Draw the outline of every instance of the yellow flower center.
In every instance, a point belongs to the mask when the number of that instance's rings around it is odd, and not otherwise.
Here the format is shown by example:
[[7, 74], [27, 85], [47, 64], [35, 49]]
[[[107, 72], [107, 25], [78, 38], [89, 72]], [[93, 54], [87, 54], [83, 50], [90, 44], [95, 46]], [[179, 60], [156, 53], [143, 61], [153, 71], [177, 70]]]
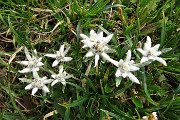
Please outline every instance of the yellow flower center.
[[151, 56], [155, 54], [156, 52], [156, 50], [152, 49], [149, 51], [149, 55], [151, 55]]
[[92, 42], [96, 41], [95, 40], [95, 37], [93, 36], [92, 36], [88, 39]]
[[95, 46], [96, 51], [99, 52], [103, 52], [103, 45], [101, 43], [97, 43]]
[[35, 79], [34, 79], [34, 87], [41, 88], [45, 85], [39, 80]]
[[131, 70], [129, 68], [129, 65], [126, 63], [124, 63], [122, 67], [123, 70], [127, 71]]
[[63, 57], [60, 52], [58, 52], [56, 58], [58, 60], [62, 59]]

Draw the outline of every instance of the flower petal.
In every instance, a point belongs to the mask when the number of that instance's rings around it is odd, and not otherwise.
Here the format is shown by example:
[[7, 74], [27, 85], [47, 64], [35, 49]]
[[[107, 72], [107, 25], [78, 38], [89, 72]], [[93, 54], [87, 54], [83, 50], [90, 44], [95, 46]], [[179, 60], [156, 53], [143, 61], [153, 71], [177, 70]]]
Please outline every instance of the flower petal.
[[30, 55], [29, 54], [28, 49], [26, 47], [24, 48], [25, 54], [27, 59], [30, 60], [32, 59]]
[[40, 79], [43, 81], [47, 80], [47, 77], [45, 76]]
[[38, 87], [37, 89], [36, 87], [32, 89], [32, 91], [31, 95], [35, 96], [33, 95], [38, 91]]
[[162, 52], [160, 51], [155, 51], [157, 52], [153, 53], [153, 56], [158, 56], [162, 54]]
[[95, 55], [94, 54], [90, 49], [86, 54], [85, 56], [87, 57], [91, 57]]
[[38, 75], [37, 71], [33, 71], [33, 76], [35, 79], [39, 79], [39, 75]]
[[91, 30], [90, 33], [90, 38], [92, 36], [96, 37], [97, 35], [94, 30]]
[[122, 78], [123, 77], [118, 77], [115, 79], [116, 83], [116, 87], [118, 87], [120, 85]]
[[27, 73], [31, 71], [31, 69], [29, 68], [24, 68], [24, 69], [17, 72], [23, 73]]
[[38, 59], [39, 63], [42, 59], [42, 57], [41, 57]]
[[148, 58], [146, 57], [142, 57], [140, 63], [142, 63], [148, 61]]
[[109, 35], [103, 39], [103, 43], [101, 44], [106, 45], [108, 43], [109, 43], [113, 36], [113, 34], [111, 34]]
[[63, 72], [63, 66], [61, 64], [59, 67], [59, 74], [62, 74]]
[[153, 47], [151, 48], [153, 49], [157, 51], [158, 51], [158, 50], [160, 46], [160, 44], [158, 44]]
[[141, 83], [139, 81], [130, 71], [127, 75], [131, 81], [136, 83], [139, 84]]
[[84, 34], [80, 34], [80, 36], [83, 40], [87, 40], [89, 37]]
[[50, 92], [47, 86], [44, 85], [42, 89], [45, 93]]
[[86, 48], [87, 47], [91, 48], [95, 43], [88, 40], [84, 40], [86, 41], [82, 41], [84, 45], [82, 48]]
[[43, 81], [44, 84], [49, 84], [50, 83], [55, 79], [48, 79]]
[[66, 79], [68, 79], [74, 76], [72, 75], [67, 75], [63, 78]]
[[64, 51], [64, 45], [61, 45], [60, 49], [59, 50], [60, 54], [63, 55]]
[[63, 58], [59, 61], [67, 62], [72, 60], [72, 58], [70, 57], [65, 57]]
[[60, 81], [56, 80], [58, 79], [54, 80], [51, 84], [51, 86], [53, 86]]
[[118, 68], [115, 74], [116, 77], [120, 77], [122, 73], [121, 72], [119, 68]]
[[53, 58], [56, 58], [56, 54], [45, 54], [45, 56]]
[[146, 53], [145, 51], [140, 48], [136, 49], [144, 56], [147, 56], [147, 53], [146, 55], [147, 51]]
[[41, 62], [38, 62], [37, 65], [39, 67], [45, 65]]
[[147, 38], [145, 45], [144, 43], [144, 50], [149, 50], [151, 47], [151, 43], [152, 45], [151, 40], [151, 39], [148, 35]]
[[31, 84], [28, 84], [25, 88], [25, 90], [28, 90], [33, 88], [32, 82]]
[[127, 72], [123, 72], [122, 75], [123, 78], [126, 78], [127, 76]]
[[124, 61], [127, 62], [129, 62], [131, 59], [131, 51], [129, 49], [127, 53], [126, 52], [126, 57]]
[[35, 72], [39, 71], [39, 67], [36, 67], [31, 70], [32, 71], [37, 71]]
[[29, 62], [30, 61], [16, 61], [20, 64], [25, 65], [27, 66]]
[[98, 38], [103, 38], [103, 31], [102, 31], [96, 35], [98, 35]]
[[99, 54], [96, 54], [95, 57], [95, 66], [94, 66], [95, 68], [98, 64], [99, 58]]
[[155, 57], [154, 59], [161, 63], [165, 66], [167, 66], [167, 65], [166, 61], [159, 57]]
[[128, 71], [136, 71], [140, 69], [140, 68], [136, 66], [130, 65], [129, 68], [130, 70]]
[[104, 59], [110, 62], [116, 66], [118, 67], [119, 66], [119, 62], [114, 60], [109, 57], [109, 55], [108, 55], [104, 52], [102, 52], [101, 55]]
[[55, 60], [52, 65], [52, 67], [54, 67], [58, 65], [60, 61], [56, 60]]
[[66, 85], [66, 82], [64, 78], [62, 78], [61, 81], [62, 84], [65, 85]]
[[57, 75], [54, 74], [50, 76], [53, 78], [56, 78]]
[[63, 54], [65, 56], [69, 50], [70, 48], [71, 47], [67, 47]]

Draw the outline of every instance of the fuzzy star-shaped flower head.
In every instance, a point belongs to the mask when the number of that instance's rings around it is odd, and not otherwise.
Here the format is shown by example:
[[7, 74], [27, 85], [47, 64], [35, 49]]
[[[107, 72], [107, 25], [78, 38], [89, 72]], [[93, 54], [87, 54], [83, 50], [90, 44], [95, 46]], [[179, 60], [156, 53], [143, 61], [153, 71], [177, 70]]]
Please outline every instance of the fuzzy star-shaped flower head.
[[151, 60], [152, 61], [156, 61], [156, 60], [161, 63], [165, 66], [167, 66], [165, 59], [164, 61], [161, 57], [157, 57], [163, 53], [160, 51], [158, 51], [158, 50], [160, 46], [160, 44], [158, 44], [153, 47], [151, 47], [152, 41], [151, 43], [151, 39], [148, 35], [147, 37], [147, 40], [145, 44], [144, 43], [144, 48], [143, 49], [141, 48], [136, 49], [144, 56], [141, 58], [140, 64], [141, 63]]
[[[49, 91], [48, 87], [44, 84], [47, 84], [52, 82], [52, 81], [50, 78], [48, 81], [47, 77], [44, 77], [40, 78], [37, 72], [38, 71], [33, 71], [33, 76], [34, 78], [32, 82], [25, 87], [26, 90], [32, 89], [32, 91], [31, 95], [33, 95], [34, 97], [35, 93], [39, 90], [37, 89], [43, 89], [41, 90], [45, 93], [48, 93]], [[19, 78], [20, 80], [22, 79], [20, 78]]]
[[66, 48], [66, 50], [64, 50], [64, 45], [61, 45], [60, 49], [58, 50], [60, 51], [56, 51], [56, 54], [45, 54], [45, 56], [50, 57], [55, 59], [55, 60], [52, 65], [52, 67], [54, 67], [58, 65], [60, 61], [61, 62], [67, 62], [72, 60], [72, 58], [70, 57], [65, 57], [70, 48], [71, 47]]
[[55, 85], [56, 83], [61, 82], [65, 87], [66, 83], [66, 79], [68, 79], [72, 77], [72, 75], [67, 74], [66, 71], [63, 71], [63, 66], [59, 66], [59, 73], [58, 74], [54, 74], [50, 76], [55, 79], [53, 81], [51, 84], [51, 86]]
[[98, 40], [99, 39], [103, 39], [103, 33], [102, 32], [98, 34], [93, 30], [90, 31], [90, 36], [89, 37], [84, 34], [80, 34], [81, 39], [82, 38], [81, 42], [84, 44], [82, 48], [84, 48], [89, 47], [89, 48], [93, 47], [93, 46]]
[[27, 66], [27, 67], [22, 70], [18, 71], [21, 73], [27, 73], [33, 71], [31, 72], [35, 71], [39, 71], [39, 67], [43, 66], [44, 64], [41, 62], [42, 58], [43, 57], [37, 58], [36, 55], [37, 57], [37, 52], [38, 51], [34, 50], [35, 56], [33, 54], [32, 57], [30, 55], [26, 47], [24, 49], [26, 57], [28, 60], [29, 61], [17, 61], [17, 63]]
[[91, 30], [90, 33], [90, 37], [87, 36], [83, 34], [80, 34], [80, 35], [83, 39], [82, 41], [84, 45], [83, 48], [88, 47], [90, 48], [86, 55], [84, 56], [89, 57], [95, 56], [95, 68], [98, 64], [98, 62], [101, 54], [112, 52], [112, 50], [108, 47], [107, 43], [110, 42], [111, 38], [112, 39], [113, 34], [108, 35], [107, 37], [103, 37], [103, 32], [98, 33], [98, 34], [93, 31], [95, 30]]
[[136, 83], [139, 84], [140, 84], [139, 80], [131, 73], [138, 70], [139, 70], [139, 66], [138, 68], [132, 59], [131, 61], [131, 52], [132, 51], [128, 50], [127, 55], [125, 60], [122, 60], [122, 58], [119, 62], [115, 61], [112, 61], [113, 64], [118, 67], [117, 72], [116, 70], [115, 76], [118, 77], [122, 76], [124, 78], [128, 77], [131, 81]]
[[158, 112], [154, 112], [152, 113], [148, 116], [144, 116], [143, 115], [142, 120], [158, 120], [157, 113]]

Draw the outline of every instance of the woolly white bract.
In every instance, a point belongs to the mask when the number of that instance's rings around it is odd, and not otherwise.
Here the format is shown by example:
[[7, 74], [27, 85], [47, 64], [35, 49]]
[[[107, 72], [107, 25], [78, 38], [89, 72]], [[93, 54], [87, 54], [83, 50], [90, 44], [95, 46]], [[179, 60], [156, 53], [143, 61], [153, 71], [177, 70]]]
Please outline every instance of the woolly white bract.
[[60, 62], [65, 62], [70, 61], [73, 59], [70, 57], [65, 57], [65, 56], [69, 50], [71, 48], [69, 47], [65, 49], [67, 50], [64, 50], [64, 45], [61, 45], [60, 49], [58, 50], [60, 51], [56, 51], [56, 54], [45, 54], [45, 56], [57, 59], [53, 62], [52, 67], [53, 67], [57, 66], [59, 63]]
[[36, 56], [37, 56], [37, 52], [35, 49], [34, 52], [36, 55], [35, 57], [33, 54], [32, 57], [30, 55], [26, 47], [24, 49], [26, 57], [28, 60], [29, 61], [17, 61], [17, 63], [27, 66], [27, 67], [22, 70], [18, 71], [21, 73], [27, 73], [33, 71], [31, 72], [38, 71], [39, 71], [39, 67], [43, 66], [44, 64], [41, 62], [42, 58], [43, 57], [37, 58]]
[[84, 48], [88, 47], [89, 49], [89, 50], [86, 54], [86, 55], [84, 56], [89, 57], [95, 56], [95, 63], [94, 67], [95, 67], [99, 64], [98, 63], [100, 56], [102, 56], [102, 54], [105, 54], [111, 52], [111, 50], [108, 46], [107, 43], [109, 43], [112, 38], [113, 34], [108, 35], [107, 37], [103, 37], [103, 32], [98, 33], [98, 34], [93, 31], [95, 30], [91, 30], [90, 32], [90, 36], [89, 37], [83, 34], [80, 34], [80, 35], [83, 40], [81, 40], [83, 43], [84, 44], [82, 48]]
[[66, 71], [63, 71], [63, 66], [61, 66], [63, 65], [59, 66], [59, 73], [58, 74], [54, 74], [50, 76], [55, 79], [53, 81], [51, 84], [51, 86], [55, 85], [56, 83], [60, 82], [65, 86], [66, 85], [66, 81], [65, 80], [70, 78], [73, 76], [68, 74], [67, 75]]
[[158, 51], [160, 44], [158, 44], [153, 47], [151, 47], [152, 42], [151, 44], [151, 39], [148, 35], [147, 38], [147, 40], [145, 44], [144, 43], [144, 48], [143, 49], [141, 48], [136, 49], [144, 56], [141, 58], [140, 64], [141, 63], [151, 60], [152, 61], [158, 60], [157, 61], [161, 63], [165, 66], [167, 66], [165, 59], [164, 61], [161, 57], [157, 57], [163, 53], [160, 51]]
[[[115, 75], [117, 77], [123, 76], [121, 77], [125, 78], [128, 77], [131, 81], [136, 83], [139, 84], [140, 84], [139, 80], [134, 76], [132, 72], [139, 70], [139, 66], [138, 68], [136, 64], [134, 64], [134, 62], [135, 61], [131, 60], [131, 52], [132, 51], [128, 50], [127, 55], [125, 59], [125, 60], [120, 59], [120, 60], [119, 62], [115, 61], [113, 61], [111, 60], [112, 63], [117, 67], [118, 67], [116, 72]], [[117, 85], [118, 87], [118, 84]]]
[[[38, 90], [39, 89], [43, 89], [41, 90], [45, 93], [48, 93], [49, 91], [48, 87], [44, 84], [47, 84], [52, 82], [52, 80], [51, 79], [47, 79], [47, 77], [43, 76], [45, 77], [40, 78], [37, 72], [38, 71], [33, 71], [33, 76], [34, 78], [32, 82], [25, 87], [26, 90], [32, 89], [32, 91], [31, 95], [35, 96], [34, 95]], [[19, 78], [20, 80], [24, 78]]]

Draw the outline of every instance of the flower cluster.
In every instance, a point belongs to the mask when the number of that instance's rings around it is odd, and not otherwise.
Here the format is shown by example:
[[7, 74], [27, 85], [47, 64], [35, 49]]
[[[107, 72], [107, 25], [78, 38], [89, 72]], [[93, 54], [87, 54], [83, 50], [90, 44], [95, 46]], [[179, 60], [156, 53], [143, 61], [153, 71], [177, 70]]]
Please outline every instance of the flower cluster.
[[[51, 83], [51, 86], [55, 85], [56, 83], [61, 82], [64, 86], [66, 85], [66, 81], [65, 80], [70, 78], [73, 76], [71, 75], [70, 75], [64, 71], [63, 72], [63, 67], [61, 64], [59, 67], [59, 73], [57, 74], [53, 74], [50, 76], [54, 79], [49, 79], [45, 76], [41, 78], [40, 76], [39, 78], [38, 72], [41, 66], [42, 67], [44, 64], [41, 62], [42, 58], [43, 57], [38, 58], [37, 52], [38, 51], [34, 50], [34, 55], [30, 56], [30, 54], [27, 49], [26, 46], [24, 50], [25, 52], [26, 58], [29, 60], [25, 61], [17, 61], [17, 63], [27, 66], [27, 67], [22, 70], [18, 71], [21, 73], [25, 73], [32, 72], [33, 74], [33, 80], [27, 81], [31, 84], [29, 84], [24, 88], [28, 90], [31, 89], [32, 89], [32, 91], [31, 95], [33, 95], [33, 97], [38, 90], [38, 89], [42, 89], [43, 92], [46, 93], [50, 92], [48, 87], [45, 85]], [[59, 51], [56, 52], [56, 54], [46, 54], [45, 56], [57, 59], [53, 62], [52, 67], [58, 66], [56, 65], [60, 64], [58, 63], [63, 61], [64, 62], [72, 60], [72, 58], [70, 57], [65, 57], [69, 49], [69, 46], [64, 52], [64, 45], [62, 45], [59, 50]], [[19, 78], [19, 80], [24, 80], [24, 78]]]
[[[88, 57], [96, 56], [95, 57], [95, 66], [99, 65], [98, 64], [99, 59], [100, 55], [101, 57], [115, 65], [117, 68], [117, 72], [116, 70], [115, 76], [118, 77], [128, 78], [133, 82], [140, 84], [139, 80], [137, 79], [133, 73], [134, 72], [140, 70], [139, 63], [135, 63], [134, 60], [131, 60], [131, 52], [132, 51], [128, 50], [127, 55], [125, 59], [120, 59], [119, 62], [110, 58], [110, 56], [106, 53], [110, 53], [111, 51], [112, 50], [108, 47], [107, 43], [109, 43], [113, 36], [113, 34], [108, 35], [107, 37], [103, 37], [103, 32], [97, 33], [93, 30], [90, 31], [90, 35], [89, 37], [83, 34], [79, 34], [82, 38], [83, 48], [89, 47], [89, 50], [85, 56]], [[142, 58], [141, 59], [140, 64], [142, 64], [149, 61], [149, 63], [156, 60], [166, 66], [167, 65], [165, 59], [164, 61], [161, 57], [157, 57], [162, 54], [162, 52], [158, 50], [160, 45], [158, 44], [153, 47], [151, 47], [151, 39], [148, 35], [147, 37], [147, 40], [145, 44], [144, 43], [144, 48], [138, 48], [137, 50], [142, 54]], [[120, 84], [116, 83], [116, 87], [117, 86]]]
[[[147, 40], [144, 44], [143, 50], [142, 48], [138, 48], [137, 51], [139, 51], [142, 55], [142, 57], [139, 63], [135, 63], [135, 61], [131, 58], [132, 54], [131, 50], [128, 50], [126, 54], [126, 58], [125, 59], [121, 59], [118, 61], [111, 58], [111, 57], [107, 54], [115, 52], [109, 47], [108, 43], [112, 40], [113, 34], [111, 34], [106, 37], [103, 36], [103, 32], [97, 33], [93, 30], [91, 30], [89, 36], [88, 36], [84, 34], [80, 34], [82, 40], [81, 40], [83, 44], [82, 48], [84, 48], [88, 49], [88, 51], [85, 56], [86, 57], [93, 57], [93, 55], [95, 59], [95, 63], [94, 67], [98, 67], [98, 63], [100, 59], [101, 58], [102, 58], [112, 63], [117, 69], [114, 75], [118, 78], [122, 77], [123, 78], [127, 78], [131, 80], [131, 81], [135, 83], [140, 84], [140, 82], [136, 76], [135, 77], [134, 72], [138, 71], [143, 64], [146, 65], [145, 63], [149, 63], [149, 64], [153, 61], [157, 61], [161, 63], [166, 66], [166, 61], [159, 57], [162, 53], [163, 52], [158, 50], [160, 45], [158, 44], [153, 47], [152, 46], [151, 38], [147, 35]], [[39, 77], [38, 72], [40, 68], [44, 65], [41, 61], [43, 57], [38, 57], [37, 52], [35, 49], [31, 56], [27, 49], [27, 48], [24, 49], [27, 60], [28, 61], [18, 61], [18, 63], [27, 66], [24, 69], [19, 71], [21, 73], [25, 73], [32, 72], [33, 74], [33, 78], [25, 88], [26, 89], [32, 89], [32, 93], [30, 94], [34, 95], [40, 88], [45, 93], [49, 93], [49, 88], [45, 85], [51, 83], [51, 87], [52, 86], [59, 82], [63, 84], [63, 86], [66, 86], [66, 79], [68, 79], [72, 77], [73, 76], [65, 72], [62, 65], [59, 65], [59, 73], [56, 74], [54, 73], [51, 75], [52, 79], [48, 79], [47, 77]], [[53, 63], [52, 62], [52, 67], [56, 67], [61, 62], [68, 62], [72, 60], [72, 58], [70, 57], [66, 57], [67, 52], [69, 51], [70, 47], [67, 47], [65, 50], [65, 45], [61, 45], [58, 52], [57, 50], [55, 54], [46, 54], [43, 56], [49, 57], [55, 59]], [[117, 88], [119, 86], [119, 82], [117, 81], [116, 80], [116, 84]], [[25, 78], [20, 78], [18, 79], [22, 80]]]

